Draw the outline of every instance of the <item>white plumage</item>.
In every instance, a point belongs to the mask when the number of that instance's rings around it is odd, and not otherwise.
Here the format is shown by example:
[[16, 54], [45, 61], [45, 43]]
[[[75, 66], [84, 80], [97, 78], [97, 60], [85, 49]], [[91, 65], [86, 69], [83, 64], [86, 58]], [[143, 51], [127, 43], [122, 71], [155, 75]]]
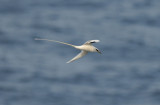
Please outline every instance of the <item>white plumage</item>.
[[42, 39], [37, 38], [34, 40], [42, 40], [51, 41], [63, 44], [71, 46], [77, 49], [81, 50], [81, 52], [76, 56], [67, 62], [68, 63], [72, 62], [84, 56], [89, 52], [97, 52], [101, 54], [101, 53], [97, 48], [92, 45], [92, 43], [96, 43], [101, 41], [97, 40], [90, 40], [84, 43], [83, 45], [79, 46], [74, 45], [63, 42], [57, 41], [56, 40]]

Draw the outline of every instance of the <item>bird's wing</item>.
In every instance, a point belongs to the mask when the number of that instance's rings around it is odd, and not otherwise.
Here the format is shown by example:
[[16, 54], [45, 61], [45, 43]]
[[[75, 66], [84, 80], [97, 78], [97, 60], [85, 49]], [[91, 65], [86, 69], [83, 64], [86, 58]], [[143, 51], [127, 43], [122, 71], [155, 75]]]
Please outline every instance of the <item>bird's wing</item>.
[[100, 42], [100, 40], [90, 40], [84, 43], [85, 44], [90, 44]]
[[78, 59], [84, 56], [89, 52], [85, 51], [82, 50], [80, 53], [69, 61], [66, 63], [69, 63]]
[[67, 45], [74, 47], [76, 46], [68, 43], [67, 43], [54, 40], [44, 39], [35, 38], [35, 40], [43, 40], [55, 42]]

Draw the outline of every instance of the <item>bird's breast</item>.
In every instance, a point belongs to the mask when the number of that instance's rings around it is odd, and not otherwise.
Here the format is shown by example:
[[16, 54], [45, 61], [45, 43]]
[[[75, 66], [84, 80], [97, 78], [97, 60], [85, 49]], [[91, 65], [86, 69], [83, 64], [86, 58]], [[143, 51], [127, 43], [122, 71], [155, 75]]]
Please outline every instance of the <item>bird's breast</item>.
[[96, 48], [94, 46], [88, 45], [83, 45], [81, 46], [76, 46], [76, 48], [82, 50], [90, 52], [95, 52]]

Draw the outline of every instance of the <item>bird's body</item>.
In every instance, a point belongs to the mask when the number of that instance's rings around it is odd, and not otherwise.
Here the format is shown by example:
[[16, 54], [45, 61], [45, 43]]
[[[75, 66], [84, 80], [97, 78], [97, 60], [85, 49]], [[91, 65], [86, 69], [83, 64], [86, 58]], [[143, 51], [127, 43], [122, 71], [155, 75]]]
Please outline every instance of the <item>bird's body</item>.
[[96, 49], [94, 46], [90, 45], [82, 45], [80, 46], [75, 46], [76, 49], [82, 50], [90, 52], [96, 52], [95, 48]]
[[100, 41], [98, 40], [90, 40], [83, 44], [84, 45], [78, 46], [74, 45], [63, 42], [58, 41], [54, 40], [44, 39], [40, 39], [36, 38], [35, 40], [44, 40], [51, 41], [63, 44], [71, 46], [77, 49], [81, 50], [81, 52], [76, 56], [66, 63], [68, 63], [72, 62], [84, 56], [89, 52], [96, 52], [101, 53], [97, 48], [92, 45], [92, 43], [95, 43]]

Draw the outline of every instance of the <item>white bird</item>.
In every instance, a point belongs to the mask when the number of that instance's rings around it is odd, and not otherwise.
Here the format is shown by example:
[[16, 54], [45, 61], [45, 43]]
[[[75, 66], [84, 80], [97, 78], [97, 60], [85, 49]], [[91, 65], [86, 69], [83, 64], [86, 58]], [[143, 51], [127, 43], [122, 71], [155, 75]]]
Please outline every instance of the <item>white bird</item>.
[[92, 43], [101, 42], [98, 40], [90, 40], [84, 43], [83, 45], [79, 46], [74, 45], [63, 42], [58, 41], [54, 40], [44, 39], [35, 38], [35, 40], [43, 40], [55, 42], [67, 45], [71, 46], [77, 49], [81, 50], [81, 52], [76, 56], [67, 62], [65, 63], [69, 63], [74, 61], [84, 56], [89, 52], [97, 52], [101, 54], [101, 53], [97, 48], [92, 45]]

